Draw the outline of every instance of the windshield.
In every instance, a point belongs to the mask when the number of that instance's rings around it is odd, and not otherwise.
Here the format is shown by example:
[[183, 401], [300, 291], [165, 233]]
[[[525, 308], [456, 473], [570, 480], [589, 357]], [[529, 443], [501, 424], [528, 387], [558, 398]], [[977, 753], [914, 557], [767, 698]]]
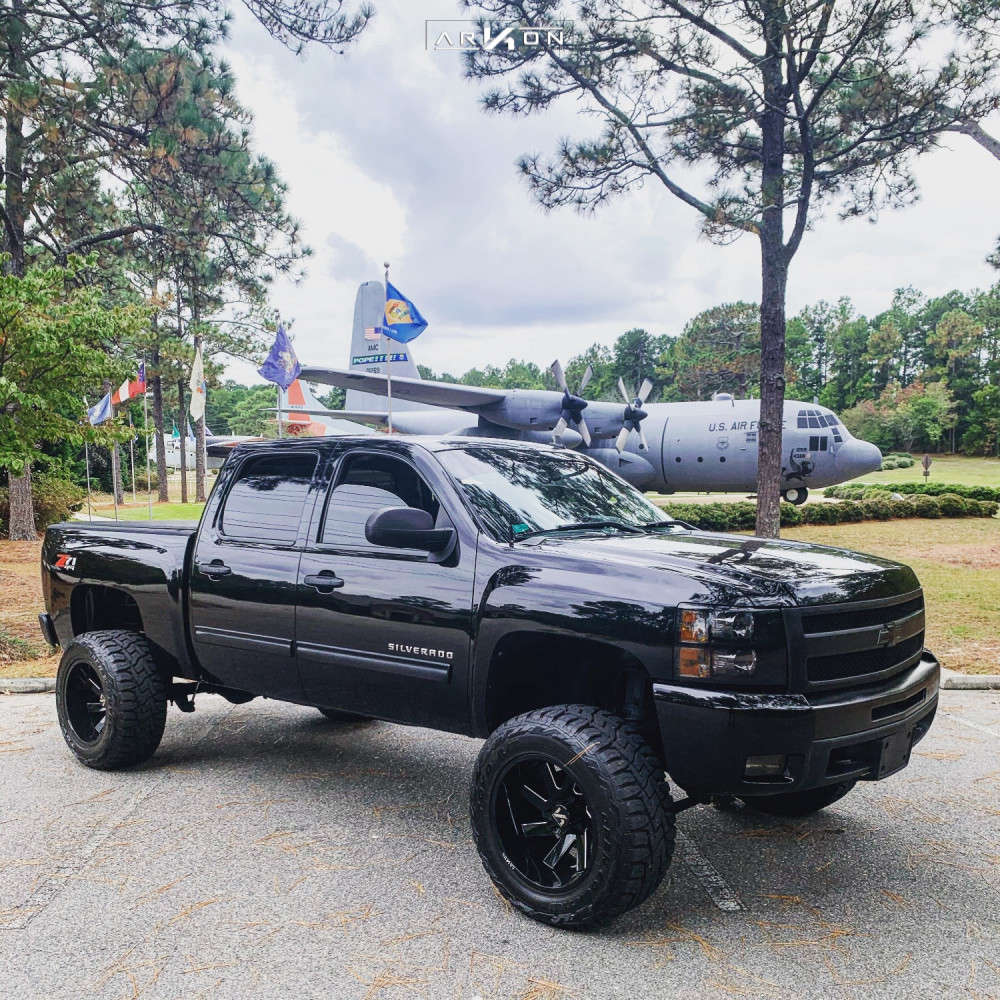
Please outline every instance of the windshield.
[[460, 486], [484, 525], [498, 540], [509, 541], [542, 531], [568, 530], [572, 526], [596, 522], [594, 528], [614, 528], [616, 522], [633, 529], [672, 523], [661, 510], [630, 485], [606, 472], [590, 460], [564, 452], [550, 452], [493, 446], [472, 446], [438, 453], [438, 458]]

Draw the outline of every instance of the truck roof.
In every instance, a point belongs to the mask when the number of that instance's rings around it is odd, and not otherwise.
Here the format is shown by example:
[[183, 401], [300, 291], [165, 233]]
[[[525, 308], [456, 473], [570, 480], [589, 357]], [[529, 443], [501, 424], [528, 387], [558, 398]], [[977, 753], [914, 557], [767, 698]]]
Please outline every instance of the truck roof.
[[468, 448], [485, 445], [539, 451], [555, 450], [553, 445], [512, 439], [483, 437], [465, 438], [443, 435], [379, 434], [366, 435], [336, 435], [282, 438], [264, 442], [248, 442], [237, 445], [234, 450], [242, 453], [251, 450], [288, 449], [302, 447], [314, 447], [318, 444], [331, 444], [363, 445], [367, 447], [391, 447], [397, 444], [411, 444], [433, 452]]

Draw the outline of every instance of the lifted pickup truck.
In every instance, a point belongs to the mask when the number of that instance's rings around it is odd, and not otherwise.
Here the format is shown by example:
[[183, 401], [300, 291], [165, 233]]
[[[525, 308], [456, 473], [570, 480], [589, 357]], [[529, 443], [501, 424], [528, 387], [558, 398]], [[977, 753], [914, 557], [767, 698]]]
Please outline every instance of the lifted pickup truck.
[[[57, 680], [57, 712], [66, 743], [85, 765], [108, 769], [137, 764], [152, 756], [163, 734], [168, 701], [189, 712], [196, 692], [213, 692], [239, 703], [258, 695], [314, 706], [331, 720], [375, 718], [485, 737], [471, 785], [471, 824], [483, 864], [500, 892], [527, 915], [561, 927], [600, 923], [638, 904], [656, 888], [671, 859], [676, 811], [716, 796], [735, 796], [763, 812], [787, 816], [815, 812], [847, 794], [858, 780], [879, 780], [904, 767], [933, 720], [938, 698], [939, 664], [924, 648], [924, 599], [912, 570], [894, 562], [827, 547], [703, 532], [668, 518], [640, 492], [576, 452], [505, 441], [385, 437], [292, 440], [239, 446], [223, 468], [198, 526], [165, 523], [64, 523], [47, 529], [42, 556], [45, 638], [64, 649]], [[672, 801], [665, 771], [686, 798]]]

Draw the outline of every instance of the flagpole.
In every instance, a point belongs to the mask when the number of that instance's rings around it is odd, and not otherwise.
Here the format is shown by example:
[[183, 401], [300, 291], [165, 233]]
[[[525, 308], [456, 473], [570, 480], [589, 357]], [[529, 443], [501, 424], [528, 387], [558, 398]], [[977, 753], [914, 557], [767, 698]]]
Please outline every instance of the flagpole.
[[130, 429], [133, 433], [130, 439], [130, 462], [131, 480], [133, 496], [133, 503], [137, 505], [137, 497], [135, 476], [134, 457], [134, 427], [131, 415], [131, 410], [129, 410], [129, 419]]
[[[89, 445], [85, 438], [85, 461], [86, 473], [88, 521], [92, 523], [93, 519], [91, 501], [91, 485], [89, 455]], [[89, 405], [85, 396], [84, 399], [85, 406], [89, 410]], [[88, 411], [88, 423], [90, 419]]]
[[276, 385], [277, 393], [277, 437], [282, 438], [282, 414], [281, 403], [282, 389], [280, 385]]
[[150, 453], [150, 442], [148, 428], [148, 401], [147, 392], [145, 388], [145, 366], [144, 364], [143, 393], [144, 415], [144, 436], [146, 451], [147, 495], [147, 501], [149, 520], [153, 520], [151, 490]]
[[[389, 348], [389, 338], [386, 332], [386, 319], [383, 309], [382, 327], [384, 348], [386, 359], [387, 389], [387, 410], [388, 432], [389, 436], [393, 433], [392, 412], [391, 360], [391, 356]], [[389, 262], [384, 262], [385, 272], [385, 284], [386, 300], [388, 297], [389, 275]]]

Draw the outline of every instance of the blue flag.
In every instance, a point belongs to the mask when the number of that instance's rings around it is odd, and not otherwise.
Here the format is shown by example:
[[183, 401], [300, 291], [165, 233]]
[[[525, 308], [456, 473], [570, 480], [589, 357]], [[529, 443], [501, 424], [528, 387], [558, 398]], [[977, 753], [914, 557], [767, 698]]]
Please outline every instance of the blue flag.
[[275, 383], [285, 390], [297, 379], [301, 371], [301, 366], [299, 362], [283, 325], [279, 325], [273, 345], [267, 358], [264, 363], [258, 370], [259, 374], [267, 380]]
[[106, 421], [112, 417], [112, 410], [111, 395], [109, 391], [98, 403], [88, 409], [88, 417], [91, 425], [97, 425]]
[[399, 342], [406, 343], [416, 338], [428, 325], [414, 304], [396, 288], [387, 281], [383, 331], [387, 337]]

